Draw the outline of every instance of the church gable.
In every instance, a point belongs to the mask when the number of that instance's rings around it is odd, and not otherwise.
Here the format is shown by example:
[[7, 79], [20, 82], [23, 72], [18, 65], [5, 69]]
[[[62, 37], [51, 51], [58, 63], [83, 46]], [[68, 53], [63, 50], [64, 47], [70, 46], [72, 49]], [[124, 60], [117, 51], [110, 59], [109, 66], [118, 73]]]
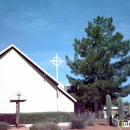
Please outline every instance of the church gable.
[[[29, 112], [52, 111], [60, 110], [69, 111], [73, 111], [74, 103], [76, 100], [74, 99], [67, 93], [63, 90], [58, 87], [59, 83], [52, 77], [46, 72], [43, 70], [36, 64], [18, 49], [14, 46], [11, 46], [11, 47], [7, 49], [0, 54], [0, 77], [1, 75], [0, 85], [2, 92], [0, 92], [0, 98], [4, 100], [0, 101], [0, 105], [2, 106], [0, 109], [1, 113], [3, 111], [11, 112], [15, 111], [15, 106], [14, 104], [9, 102], [9, 98], [15, 93], [18, 91], [22, 92], [27, 98], [27, 101], [22, 104], [21, 107], [21, 111], [25, 112]], [[69, 104], [70, 106], [70, 110], [65, 109], [67, 108], [62, 109], [63, 103], [63, 102]], [[57, 92], [64, 100], [64, 101], [57, 99]], [[58, 100], [59, 102], [58, 107], [57, 106]], [[5, 96], [5, 92], [6, 94], [8, 96]]]
[[[7, 64], [9, 63], [9, 62], [13, 64], [14, 64], [12, 67], [16, 65], [15, 64], [15, 62], [21, 64], [19, 67], [22, 66], [22, 62], [24, 65], [25, 63], [29, 65], [28, 67], [30, 67], [30, 66], [42, 76], [45, 75], [43, 76], [47, 75], [46, 76], [49, 80], [53, 80], [52, 81], [55, 85], [59, 85], [58, 84], [53, 78], [54, 77], [52, 77], [46, 72], [42, 69], [28, 57], [17, 48], [13, 45], [11, 45], [9, 49], [8, 47], [5, 51], [2, 51], [4, 52], [0, 54], [0, 59], [1, 59], [0, 61], [4, 60], [2, 59], [7, 59], [8, 57]], [[16, 66], [17, 68], [17, 65]]]

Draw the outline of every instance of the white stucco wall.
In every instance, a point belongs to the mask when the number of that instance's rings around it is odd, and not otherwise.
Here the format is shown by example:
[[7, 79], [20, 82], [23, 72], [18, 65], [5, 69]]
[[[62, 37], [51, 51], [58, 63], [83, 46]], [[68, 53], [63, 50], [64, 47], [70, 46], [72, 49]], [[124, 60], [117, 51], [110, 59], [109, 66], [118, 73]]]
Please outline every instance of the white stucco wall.
[[63, 111], [74, 112], [74, 103], [73, 105], [72, 101], [68, 100], [69, 99], [65, 97], [62, 93], [58, 92], [58, 111]]
[[40, 75], [23, 59], [13, 50], [10, 51], [10, 52], [3, 57], [0, 61], [0, 113], [13, 113], [16, 111], [15, 104], [16, 103], [10, 103], [9, 99], [17, 92], [19, 91], [24, 94], [27, 98], [27, 101], [24, 102], [20, 104], [20, 112], [34, 112], [53, 111], [58, 111], [56, 110], [63, 111], [74, 111], [74, 105], [72, 101], [71, 101], [62, 94], [60, 93], [59, 99], [57, 101], [56, 90], [53, 88], [54, 86], [55, 87], [53, 83], [50, 84], [53, 84], [53, 87], [51, 85], [50, 85], [47, 80]]

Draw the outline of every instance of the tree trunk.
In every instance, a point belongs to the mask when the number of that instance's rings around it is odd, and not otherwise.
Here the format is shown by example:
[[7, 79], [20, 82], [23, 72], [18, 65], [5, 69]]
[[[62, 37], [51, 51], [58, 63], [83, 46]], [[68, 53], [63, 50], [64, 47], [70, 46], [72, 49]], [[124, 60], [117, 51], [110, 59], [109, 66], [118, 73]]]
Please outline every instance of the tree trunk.
[[102, 103], [99, 99], [98, 104], [98, 119], [101, 119], [102, 117]]
[[[101, 119], [102, 117], [102, 102], [101, 97], [98, 101], [98, 119]], [[98, 73], [97, 71], [98, 80], [101, 80], [102, 79], [101, 74], [101, 67], [98, 67]], [[103, 93], [98, 92], [101, 94]]]

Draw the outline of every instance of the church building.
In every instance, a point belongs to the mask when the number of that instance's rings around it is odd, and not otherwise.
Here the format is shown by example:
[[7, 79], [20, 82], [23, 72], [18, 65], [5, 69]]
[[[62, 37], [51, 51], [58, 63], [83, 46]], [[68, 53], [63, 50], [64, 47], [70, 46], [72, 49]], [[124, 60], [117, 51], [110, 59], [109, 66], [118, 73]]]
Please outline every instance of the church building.
[[20, 105], [20, 112], [40, 112], [59, 111], [70, 112], [74, 112], [74, 105], [76, 101], [74, 98], [63, 89], [62, 90], [63, 84], [60, 83], [48, 73], [37, 64], [33, 61], [30, 58], [14, 45], [11, 45], [5, 49], [1, 52], [0, 53], [0, 113], [15, 113], [16, 111], [16, 100], [21, 100]]

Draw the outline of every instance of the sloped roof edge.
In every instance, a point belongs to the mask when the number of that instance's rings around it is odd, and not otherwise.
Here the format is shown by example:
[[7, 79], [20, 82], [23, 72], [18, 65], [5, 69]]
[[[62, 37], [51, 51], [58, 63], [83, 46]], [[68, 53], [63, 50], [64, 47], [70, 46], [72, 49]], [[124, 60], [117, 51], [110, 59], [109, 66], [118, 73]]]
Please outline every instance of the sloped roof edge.
[[7, 47], [7, 48], [0, 52], [0, 59], [3, 54], [4, 56], [4, 52], [5, 53], [9, 50], [14, 48], [19, 54], [21, 54], [22, 57], [26, 58], [29, 62], [33, 64], [33, 66], [35, 66], [37, 68], [46, 75], [49, 79], [53, 81], [54, 85], [55, 83], [57, 87], [60, 92], [61, 92], [74, 102], [78, 101], [75, 99], [63, 89], [59, 87], [64, 85], [59, 82], [54, 78], [47, 72], [44, 70], [37, 64], [26, 55], [19, 49], [13, 44], [11, 44], [11, 45]]

